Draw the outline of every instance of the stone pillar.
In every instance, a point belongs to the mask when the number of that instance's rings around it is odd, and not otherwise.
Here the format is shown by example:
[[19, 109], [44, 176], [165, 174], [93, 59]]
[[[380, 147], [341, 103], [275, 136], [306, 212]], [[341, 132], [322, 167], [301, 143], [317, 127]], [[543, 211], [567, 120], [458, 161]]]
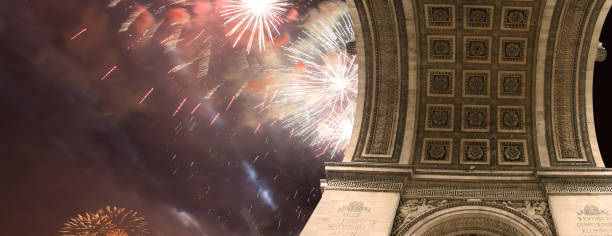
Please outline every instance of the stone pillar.
[[326, 169], [327, 180], [322, 183], [323, 195], [315, 210], [301, 234], [303, 236], [317, 236], [326, 235], [349, 236], [390, 236], [399, 202], [403, 184], [407, 169], [366, 166], [348, 166], [337, 163], [326, 163]]
[[339, 235], [354, 236], [386, 236], [390, 235], [396, 210], [399, 203], [399, 193], [395, 192], [344, 191], [340, 190], [325, 190], [323, 195], [314, 212], [301, 234], [303, 236]]
[[548, 196], [552, 216], [559, 236], [595, 236], [612, 235], [612, 179], [592, 178], [577, 179], [573, 178], [564, 178], [545, 184]]

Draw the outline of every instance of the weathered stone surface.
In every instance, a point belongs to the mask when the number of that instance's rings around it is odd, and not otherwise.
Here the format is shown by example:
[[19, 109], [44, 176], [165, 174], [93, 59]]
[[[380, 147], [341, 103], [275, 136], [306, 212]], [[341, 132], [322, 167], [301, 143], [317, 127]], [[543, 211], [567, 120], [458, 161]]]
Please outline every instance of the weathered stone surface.
[[301, 235], [306, 236], [336, 235], [339, 236], [387, 236], [391, 233], [391, 229], [396, 210], [399, 200], [399, 193], [379, 192], [365, 192], [326, 190], [323, 195], [315, 211], [309, 220]]

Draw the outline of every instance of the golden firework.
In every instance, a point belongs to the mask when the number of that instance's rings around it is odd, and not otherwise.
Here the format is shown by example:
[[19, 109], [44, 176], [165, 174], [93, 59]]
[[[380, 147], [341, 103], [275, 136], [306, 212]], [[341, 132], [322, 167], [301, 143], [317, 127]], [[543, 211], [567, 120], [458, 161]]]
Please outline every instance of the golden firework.
[[61, 236], [136, 236], [149, 235], [148, 222], [136, 211], [114, 206], [107, 206], [103, 209], [100, 209], [95, 212], [87, 212], [83, 214], [79, 214], [75, 217], [68, 220], [60, 230], [59, 232]]
[[110, 232], [106, 233], [106, 235], [104, 236], [129, 236], [128, 234], [120, 229], [115, 229]]

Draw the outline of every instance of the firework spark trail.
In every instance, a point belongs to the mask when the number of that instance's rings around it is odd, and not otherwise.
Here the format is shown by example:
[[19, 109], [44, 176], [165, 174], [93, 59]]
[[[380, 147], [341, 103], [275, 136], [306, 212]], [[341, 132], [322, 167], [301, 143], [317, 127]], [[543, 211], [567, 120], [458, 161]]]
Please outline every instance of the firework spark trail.
[[[260, 51], [264, 51], [265, 47], [266, 41], [272, 41], [275, 35], [280, 34], [278, 28], [280, 24], [284, 23], [287, 12], [291, 5], [288, 1], [284, 0], [223, 0], [220, 2], [221, 6], [220, 15], [225, 18], [225, 25], [229, 25], [233, 24], [233, 26], [226, 35], [228, 37], [233, 36], [236, 38], [233, 45], [234, 48], [244, 37], [249, 37], [246, 39], [246, 51], [249, 53], [255, 40]], [[244, 34], [250, 30], [249, 36]]]
[[[207, 53], [204, 51], [201, 53], [196, 57], [191, 60], [184, 63], [179, 64], [171, 68], [167, 73], [169, 74], [177, 72], [191, 65], [197, 61], [204, 58], [211, 55], [209, 54], [211, 53]], [[207, 70], [206, 73], [207, 75]], [[199, 74], [198, 77], [199, 79]]]
[[198, 103], [194, 109], [192, 110], [190, 114], [193, 115], [198, 109], [202, 104], [203, 103]]
[[78, 37], [86, 31], [87, 31], [87, 28], [83, 28], [82, 30], [70, 38], [70, 42], [71, 41]]
[[[206, 33], [206, 29], [202, 29], [194, 38], [185, 44], [185, 47], [187, 47], [197, 40], [198, 39], [204, 34], [205, 31]], [[206, 42], [206, 41], [207, 40], [203, 41]]]
[[225, 82], [222, 82], [216, 86], [210, 91], [208, 92], [204, 98], [206, 99], [210, 99], [216, 92]]
[[290, 137], [297, 135], [314, 147], [318, 147], [317, 158], [328, 152], [332, 157], [337, 153], [344, 150], [350, 138], [354, 121], [354, 109], [357, 96], [357, 80], [358, 74], [356, 56], [348, 54], [345, 49], [346, 43], [352, 39], [354, 34], [350, 17], [347, 12], [326, 19], [322, 19], [312, 25], [308, 31], [304, 31], [305, 38], [299, 38], [283, 48], [287, 57], [296, 67], [292, 69], [287, 68], [281, 74], [281, 80], [278, 97], [271, 102], [282, 110], [281, 121], [284, 127], [291, 128]]
[[225, 110], [226, 111], [228, 111], [231, 106], [233, 103], [236, 97], [237, 96], [232, 96], [232, 97]]
[[219, 117], [220, 115], [220, 113], [217, 113], [214, 117], [210, 123], [210, 126], [212, 126]]
[[172, 115], [172, 117], [176, 116], [177, 113], [181, 110], [187, 99], [187, 97], [185, 97], [177, 108]]
[[278, 119], [275, 119], [274, 121], [270, 123], [270, 127], [273, 127], [278, 121]]
[[142, 104], [154, 90], [154, 88], [151, 88], [144, 96], [139, 102], [138, 104]]
[[98, 210], [98, 214], [106, 215], [115, 226], [116, 229], [120, 229], [125, 232], [134, 234], [143, 235], [149, 235], [148, 222], [142, 217], [141, 217], [137, 211], [122, 208], [106, 206], [104, 209]]
[[259, 132], [261, 127], [261, 123], [259, 123], [253, 132], [253, 134], [255, 134]]
[[116, 65], [114, 66], [110, 69], [109, 70], [105, 75], [100, 78], [100, 80], [104, 80], [114, 71], [119, 67]]
[[119, 4], [122, 0], [111, 0], [107, 6], [107, 7], [111, 8], [114, 7]]
[[226, 111], [228, 111], [235, 100], [236, 99], [239, 97], [244, 90], [248, 84], [248, 82], [247, 82], [242, 85], [231, 99], [226, 108]]
[[64, 223], [64, 226], [60, 229], [59, 233], [63, 236], [84, 235], [95, 234], [99, 232], [104, 232], [109, 230], [113, 228], [113, 225], [110, 221], [108, 217], [95, 213], [91, 213], [87, 212], [83, 214], [80, 214]]
[[[133, 23], [143, 12], [147, 11], [149, 6], [144, 6], [146, 7], [140, 6], [135, 6], [136, 10], [134, 10], [122, 24], [119, 29], [118, 32], [123, 32], [128, 30], [129, 28]], [[121, 1], [120, 0], [116, 2], [118, 3]]]
[[188, 61], [190, 62], [183, 63], [175, 66], [168, 71], [167, 74], [170, 74], [181, 70], [187, 67], [193, 63], [195, 61]]

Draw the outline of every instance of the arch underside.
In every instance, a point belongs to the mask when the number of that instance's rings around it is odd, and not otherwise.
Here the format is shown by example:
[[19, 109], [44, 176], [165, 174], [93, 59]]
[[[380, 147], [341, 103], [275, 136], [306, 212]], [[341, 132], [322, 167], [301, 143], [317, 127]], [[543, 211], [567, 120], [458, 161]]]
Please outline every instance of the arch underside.
[[345, 162], [396, 163], [428, 169], [465, 169], [475, 166], [480, 169], [513, 170], [531, 170], [541, 167], [603, 167], [594, 132], [591, 100], [592, 71], [599, 34], [610, 3], [604, 0], [486, 1], [383, 0], [354, 0], [349, 2], [356, 29], [357, 51], [360, 61], [358, 110], [352, 140], [346, 153]]

